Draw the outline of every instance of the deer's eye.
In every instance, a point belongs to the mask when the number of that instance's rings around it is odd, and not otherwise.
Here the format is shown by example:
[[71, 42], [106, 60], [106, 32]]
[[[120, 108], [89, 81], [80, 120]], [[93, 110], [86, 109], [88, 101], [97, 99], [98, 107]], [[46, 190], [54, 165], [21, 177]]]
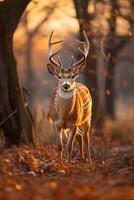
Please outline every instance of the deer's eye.
[[58, 79], [61, 79], [61, 76], [58, 76]]
[[72, 75], [72, 78], [75, 78], [75, 75]]

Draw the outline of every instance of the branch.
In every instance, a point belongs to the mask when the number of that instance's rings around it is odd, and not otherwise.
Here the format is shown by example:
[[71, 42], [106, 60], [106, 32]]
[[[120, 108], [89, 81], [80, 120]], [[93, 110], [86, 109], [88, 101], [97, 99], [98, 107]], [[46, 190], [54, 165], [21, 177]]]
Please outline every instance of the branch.
[[0, 122], [0, 126], [1, 126], [10, 118], [19, 111], [16, 110], [10, 114], [4, 119]]
[[46, 14], [46, 15], [39, 23], [34, 29], [32, 32], [32, 36], [36, 34], [39, 30], [42, 25], [47, 21], [48, 21], [48, 20], [53, 13], [53, 12], [56, 7], [56, 5], [52, 5], [54, 6], [52, 7], [47, 8], [47, 10], [45, 6], [44, 9], [46, 9]]
[[36, 0], [33, 0], [31, 1], [35, 4], [36, 4], [40, 3]]
[[121, 39], [118, 44], [114, 45], [114, 47], [110, 49], [110, 51], [113, 56], [117, 55], [120, 50], [128, 43], [129, 39], [128, 37], [125, 37]]
[[23, 86], [22, 88], [24, 92], [27, 96], [31, 96], [30, 92], [25, 88]]
[[40, 29], [45, 22], [48, 21], [48, 20], [51, 16], [53, 13], [55, 9], [57, 4], [55, 3], [54, 3], [50, 6], [46, 6], [46, 5], [40, 10], [43, 11], [43, 9], [46, 13], [46, 14], [41, 20], [33, 29], [34, 30], [30, 30], [28, 27], [28, 19], [27, 19], [30, 12], [31, 11], [26, 11], [23, 19], [24, 20], [23, 22], [23, 26], [25, 26], [26, 33], [30, 38], [34, 37], [35, 33], [36, 35], [38, 31], [39, 32]]
[[101, 54], [104, 59], [106, 62], [107, 63], [108, 63], [111, 56], [111, 55], [109, 52], [107, 56], [105, 50], [104, 45], [106, 38], [106, 34], [105, 34], [102, 39], [101, 42], [101, 47], [100, 45], [101, 50]]

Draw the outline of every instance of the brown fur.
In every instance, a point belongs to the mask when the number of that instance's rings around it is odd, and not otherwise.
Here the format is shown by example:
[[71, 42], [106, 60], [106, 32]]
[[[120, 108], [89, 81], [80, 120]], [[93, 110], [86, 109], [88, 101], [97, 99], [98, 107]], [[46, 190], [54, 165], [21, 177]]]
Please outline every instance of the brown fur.
[[[91, 121], [91, 117], [92, 101], [91, 96], [87, 87], [82, 84], [78, 83], [76, 83], [75, 90], [76, 91], [72, 97], [68, 99], [65, 99], [58, 96], [58, 88], [56, 88], [53, 94], [53, 96], [51, 100], [50, 113], [50, 117], [54, 123], [58, 131], [68, 129], [70, 130], [74, 128], [75, 127], [79, 128], [83, 135], [82, 138], [86, 133], [87, 137], [89, 133], [88, 133], [90, 126]], [[78, 142], [80, 143], [80, 138], [79, 136]], [[81, 150], [81, 154], [83, 154], [83, 150]], [[84, 148], [80, 146], [80, 149]]]
[[57, 77], [59, 81], [58, 82], [58, 88], [56, 88], [52, 98], [49, 115], [53, 122], [56, 135], [58, 144], [58, 148], [60, 152], [62, 157], [63, 144], [62, 139], [63, 132], [67, 129], [69, 129], [69, 137], [67, 143], [69, 162], [70, 162], [73, 145], [76, 136], [80, 145], [80, 149], [82, 158], [84, 158], [83, 145], [83, 140], [84, 140], [88, 156], [88, 160], [91, 162], [90, 152], [89, 145], [89, 131], [91, 119], [91, 114], [92, 100], [89, 92], [87, 88], [83, 85], [75, 82], [76, 78], [84, 71], [86, 63], [85, 62], [88, 55], [89, 49], [89, 43], [88, 38], [85, 31], [83, 31], [83, 35], [85, 40], [84, 42], [77, 41], [79, 45], [83, 46], [83, 48], [80, 47], [78, 48], [82, 56], [82, 57], [79, 61], [75, 62], [72, 55], [71, 65], [67, 68], [64, 68], [61, 61], [59, 56], [57, 61], [53, 58], [62, 50], [59, 50], [52, 54], [52, 46], [59, 43], [63, 41], [52, 42], [52, 38], [54, 31], [52, 31], [49, 40], [48, 44], [49, 48], [49, 59], [50, 63], [47, 64], [48, 70], [50, 74]]

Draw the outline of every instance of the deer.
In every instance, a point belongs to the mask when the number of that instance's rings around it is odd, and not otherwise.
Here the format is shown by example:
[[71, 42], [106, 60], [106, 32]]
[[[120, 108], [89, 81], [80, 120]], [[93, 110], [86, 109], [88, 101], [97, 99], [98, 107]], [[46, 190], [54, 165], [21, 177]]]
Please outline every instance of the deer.
[[84, 41], [75, 40], [79, 46], [78, 49], [82, 57], [75, 63], [73, 55], [70, 60], [71, 61], [68, 68], [64, 67], [60, 59], [59, 53], [62, 49], [59, 50], [53, 53], [52, 48], [53, 45], [63, 42], [63, 40], [55, 42], [52, 42], [52, 38], [54, 31], [52, 31], [49, 38], [48, 47], [48, 52], [49, 62], [47, 65], [48, 71], [50, 74], [58, 79], [58, 84], [54, 91], [52, 96], [50, 105], [49, 116], [53, 123], [56, 136], [58, 150], [61, 160], [63, 157], [63, 147], [64, 149], [63, 140], [63, 133], [68, 135], [66, 144], [67, 150], [67, 159], [70, 164], [71, 160], [72, 152], [75, 139], [76, 139], [78, 143], [80, 151], [81, 159], [85, 160], [84, 148], [86, 151], [88, 163], [92, 165], [92, 162], [90, 150], [90, 135], [89, 133], [91, 124], [92, 106], [92, 99], [90, 93], [88, 89], [84, 84], [76, 82], [77, 77], [84, 72], [86, 64], [86, 59], [88, 55], [89, 49], [89, 42], [85, 31], [83, 31]]

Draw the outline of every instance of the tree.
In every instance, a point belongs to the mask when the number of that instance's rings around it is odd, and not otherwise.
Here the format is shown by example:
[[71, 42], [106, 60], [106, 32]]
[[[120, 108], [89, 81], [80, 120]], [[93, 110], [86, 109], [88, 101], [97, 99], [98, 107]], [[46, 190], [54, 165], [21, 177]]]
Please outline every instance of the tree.
[[[32, 59], [34, 47], [34, 40], [35, 36], [40, 35], [41, 35], [41, 30], [44, 24], [45, 23], [47, 22], [53, 13], [54, 11], [57, 7], [57, 2], [55, 1], [50, 4], [51, 5], [46, 5], [46, 4], [40, 8], [39, 12], [42, 13], [43, 17], [37, 22], [33, 28], [29, 28], [30, 20], [28, 20], [31, 13], [30, 12], [31, 10], [26, 10], [23, 16], [21, 21], [21, 25], [23, 28], [25, 32], [23, 37], [27, 39], [26, 40], [25, 47], [26, 45], [25, 52], [25, 56], [26, 74], [27, 79], [26, 82], [26, 86], [28, 89], [30, 94], [29, 99], [30, 97], [30, 104], [32, 105], [33, 98], [32, 97], [33, 92], [34, 92], [32, 84], [34, 78], [33, 75], [33, 71], [32, 64], [33, 66]], [[39, 2], [35, 2], [34, 6], [32, 7], [32, 12], [37, 8], [38, 4], [40, 4]]]
[[[73, 0], [76, 13], [76, 18], [78, 19], [80, 30], [80, 35], [82, 35], [82, 30], [86, 30], [90, 43], [90, 50], [87, 62], [88, 67], [87, 67], [85, 75], [84, 75], [86, 83], [91, 93], [93, 100], [93, 118], [96, 122], [97, 126], [103, 124], [103, 120], [106, 115], [108, 117], [114, 120], [115, 116], [115, 76], [115, 68], [117, 61], [119, 53], [129, 41], [129, 33], [133, 34], [134, 19], [133, 16], [134, 3], [129, 1], [125, 5], [119, 1], [113, 1], [111, 0], [107, 1], [95, 0], [97, 1], [87, 0], [83, 1], [79, 0]], [[104, 49], [104, 52], [107, 52], [106, 55], [110, 55], [108, 62], [106, 61], [107, 68], [106, 71], [106, 77], [104, 93], [104, 98], [105, 104], [104, 106], [105, 114], [102, 111], [100, 104], [103, 102], [100, 102], [101, 97], [99, 96], [98, 89], [98, 78], [97, 69], [99, 69], [99, 59], [97, 55], [98, 50], [101, 49], [101, 44], [99, 48], [95, 43], [99, 43], [103, 38], [104, 33], [108, 36], [106, 39], [106, 49]], [[108, 24], [106, 30], [104, 31], [104, 26], [101, 26], [101, 30], [95, 29], [93, 25], [96, 21], [99, 24], [98, 15], [100, 19], [99, 7], [101, 12], [105, 5], [109, 5], [110, 9], [107, 8], [107, 14], [109, 11], [109, 17], [103, 16], [105, 10], [101, 16], [101, 20]], [[120, 35], [117, 31], [118, 25], [117, 20], [120, 18], [127, 20], [130, 26], [130, 32], [126, 33], [123, 29], [124, 35]], [[89, 8], [92, 2], [95, 10], [91, 13]], [[126, 9], [126, 12], [123, 10]], [[104, 59], [103, 57], [102, 55], [102, 59]]]
[[6, 122], [1, 125], [1, 127], [7, 140], [11, 144], [19, 144], [20, 140], [26, 143], [29, 142], [34, 142], [34, 130], [33, 125], [25, 99], [24, 94], [17, 75], [16, 63], [13, 52], [13, 36], [19, 22], [22, 14], [25, 9], [31, 0], [5, 0], [2, 2], [0, 2], [0, 121], [6, 118], [9, 114], [14, 113]]
[[115, 43], [116, 37], [115, 39], [116, 33], [116, 13], [118, 8], [118, 4], [117, 1], [112, 1], [111, 4], [111, 17], [109, 21], [109, 35], [110, 37], [108, 46], [109, 50], [108, 51], [110, 55], [110, 57], [108, 65], [106, 71], [107, 69], [107, 74], [105, 87], [105, 91], [106, 97], [105, 95], [106, 100], [105, 111], [107, 116], [114, 120], [115, 116], [115, 111], [114, 107], [115, 103], [115, 91], [114, 86], [115, 68], [115, 59], [117, 52], [116, 53]]
[[[119, 35], [118, 34], [116, 30], [117, 26], [117, 18], [120, 17], [121, 17], [125, 19], [129, 22], [130, 26], [130, 30], [132, 34], [133, 32], [133, 24], [134, 20], [131, 14], [134, 11], [128, 13], [130, 14], [127, 17], [121, 13], [119, 3], [118, 1], [110, 1], [111, 6], [109, 24], [109, 31], [108, 36], [109, 38], [108, 49], [107, 49], [109, 54], [111, 55], [109, 61], [107, 68], [107, 72], [105, 88], [105, 101], [106, 99], [105, 112], [106, 116], [110, 118], [111, 119], [115, 119], [115, 77], [115, 67], [117, 62], [118, 54], [124, 47], [129, 41], [129, 39], [128, 35], [123, 36]], [[132, 1], [131, 3], [131, 7], [133, 10], [133, 6], [134, 4]]]
[[[95, 13], [89, 13], [88, 10], [88, 6], [90, 2], [89, 0], [83, 0], [85, 1], [77, 0], [73, 0], [77, 18], [79, 23], [80, 37], [82, 38], [83, 33], [82, 35], [83, 30], [85, 30], [87, 34], [88, 38], [90, 42], [90, 48], [89, 55], [87, 59], [87, 66], [85, 74], [84, 72], [84, 77], [86, 84], [89, 89], [90, 90], [93, 101], [93, 121], [97, 123], [98, 110], [99, 96], [98, 92], [97, 75], [97, 67], [96, 52], [96, 48], [94, 42], [94, 34], [93, 32], [91, 23], [95, 16]], [[95, 7], [95, 4], [94, 5]]]

